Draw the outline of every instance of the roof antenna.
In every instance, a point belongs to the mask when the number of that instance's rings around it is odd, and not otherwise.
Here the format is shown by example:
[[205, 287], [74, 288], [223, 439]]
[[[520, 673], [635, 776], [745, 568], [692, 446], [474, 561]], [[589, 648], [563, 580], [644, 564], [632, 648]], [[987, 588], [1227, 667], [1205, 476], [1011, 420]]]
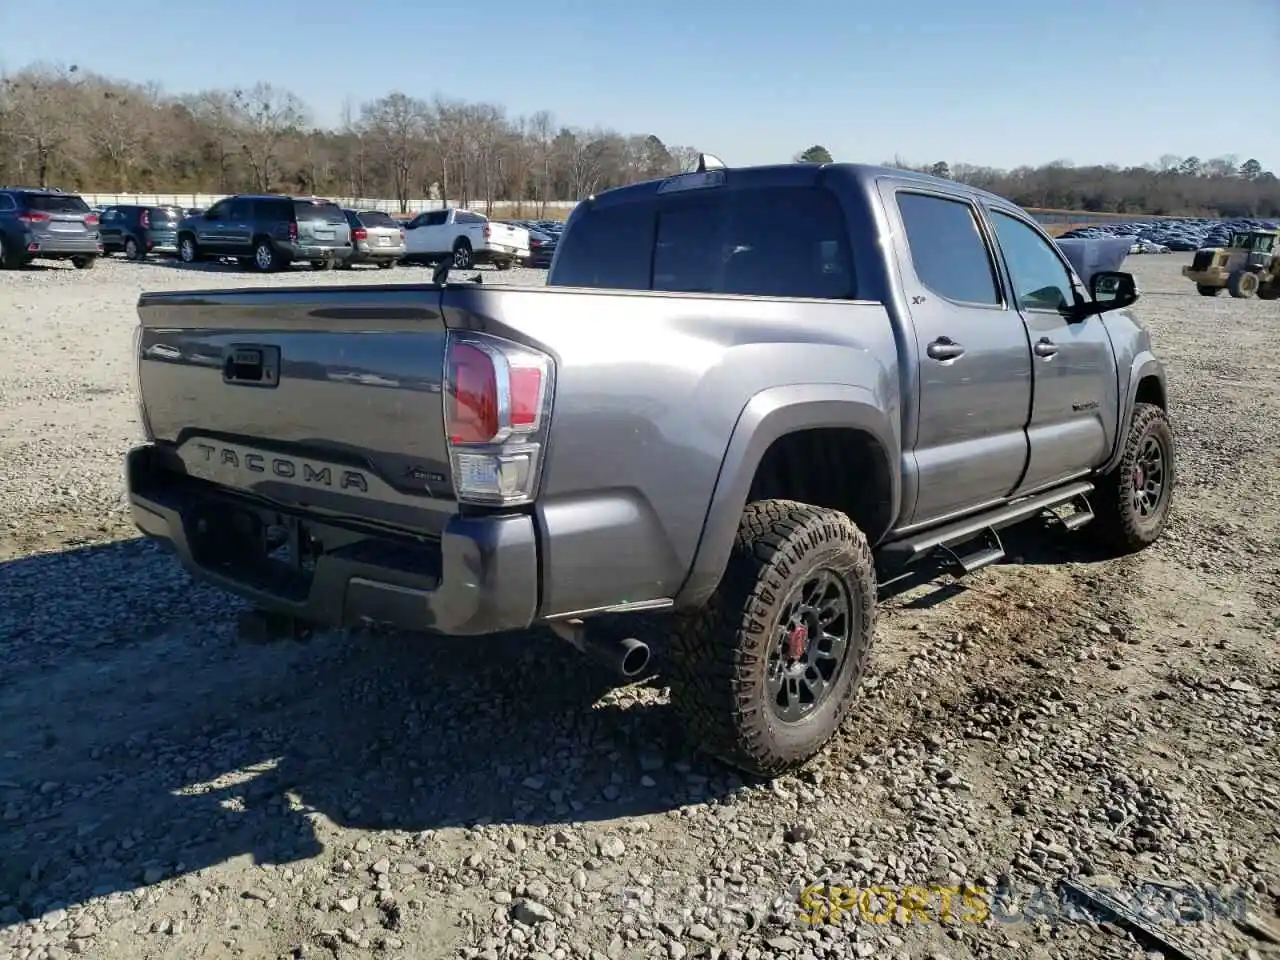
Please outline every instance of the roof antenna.
[[713, 169], [725, 169], [726, 166], [722, 160], [713, 154], [705, 153], [700, 153], [698, 157], [697, 167], [695, 172], [703, 173]]

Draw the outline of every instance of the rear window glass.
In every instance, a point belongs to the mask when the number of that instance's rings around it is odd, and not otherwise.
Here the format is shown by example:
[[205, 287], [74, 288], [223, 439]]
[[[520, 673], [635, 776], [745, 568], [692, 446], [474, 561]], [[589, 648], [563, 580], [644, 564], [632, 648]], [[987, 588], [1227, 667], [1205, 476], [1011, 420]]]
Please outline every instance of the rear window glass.
[[152, 207], [149, 212], [152, 221], [174, 221], [182, 218], [182, 212], [179, 208], [165, 207]]
[[779, 187], [758, 189], [701, 191], [586, 213], [575, 222], [562, 239], [551, 284], [699, 293], [842, 299], [856, 296], [847, 228], [838, 201], [827, 191], [812, 187]]
[[27, 194], [26, 199], [26, 204], [29, 209], [42, 212], [53, 213], [88, 213], [91, 209], [80, 196], [71, 195]]
[[346, 217], [341, 207], [331, 202], [315, 202], [303, 200], [294, 200], [295, 217], [300, 221], [316, 221], [337, 224], [346, 223]]
[[369, 212], [360, 212], [359, 219], [362, 224], [367, 227], [398, 227], [397, 222], [386, 213], [375, 211]]

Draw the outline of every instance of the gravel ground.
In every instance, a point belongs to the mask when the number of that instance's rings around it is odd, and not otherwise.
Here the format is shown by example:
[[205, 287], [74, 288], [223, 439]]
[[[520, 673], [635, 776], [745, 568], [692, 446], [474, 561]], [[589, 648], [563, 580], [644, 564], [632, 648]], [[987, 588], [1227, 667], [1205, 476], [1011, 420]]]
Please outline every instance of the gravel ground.
[[[1263, 957], [1280, 952], [1280, 613], [1276, 453], [1279, 443], [1278, 304], [1198, 298], [1177, 272], [1185, 256], [1131, 257], [1146, 295], [1138, 307], [1169, 367], [1182, 480], [1169, 536], [1137, 559], [1096, 563], [1068, 536], [1025, 531], [1012, 539], [1011, 560], [956, 587], [943, 579], [887, 598], [871, 672], [854, 717], [836, 744], [800, 776], [755, 786], [688, 752], [673, 728], [660, 678], [618, 690], [570, 650], [538, 633], [476, 642], [330, 633], [304, 644], [240, 645], [231, 634], [235, 600], [192, 581], [131, 530], [120, 504], [120, 459], [137, 434], [127, 351], [141, 290], [282, 283], [223, 269], [105, 261], [91, 274], [57, 267], [0, 275], [0, 956], [148, 958], [298, 957], [643, 958], [992, 957]], [[1166, 943], [1160, 948], [1096, 913], [1063, 910], [1054, 891], [1063, 877], [1143, 900]], [[825, 881], [846, 888], [880, 887], [836, 923], [804, 924], [805, 887]], [[934, 893], [916, 916], [881, 909], [908, 887], [1008, 889], [999, 901]], [[364, 269], [342, 281], [383, 283], [387, 274]], [[334, 276], [297, 272], [292, 283], [332, 283]], [[541, 283], [540, 271], [513, 271], [507, 281]]]

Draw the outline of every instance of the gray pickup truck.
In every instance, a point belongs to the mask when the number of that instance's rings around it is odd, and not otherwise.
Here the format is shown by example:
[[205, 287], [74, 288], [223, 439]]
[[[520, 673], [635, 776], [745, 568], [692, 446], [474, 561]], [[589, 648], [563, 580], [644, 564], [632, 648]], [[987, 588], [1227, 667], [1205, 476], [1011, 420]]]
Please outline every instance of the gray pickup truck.
[[1036, 517], [1097, 538], [1119, 554], [1152, 544], [1166, 524], [1174, 482], [1174, 439], [1166, 412], [1166, 380], [1145, 331], [1125, 310], [1139, 297], [1132, 275], [1094, 269], [1086, 282], [1057, 245], [1016, 205], [958, 183], [881, 167], [801, 164], [729, 169], [711, 159], [693, 173], [611, 190], [580, 203], [569, 221], [544, 288], [463, 282], [143, 293], [136, 336], [140, 414], [149, 441], [127, 455], [128, 493], [138, 528], [171, 547], [190, 572], [253, 601], [243, 624], [273, 636], [315, 626], [379, 625], [456, 635], [483, 635], [541, 625], [631, 679], [650, 669], [644, 622], [681, 717], [698, 745], [741, 770], [767, 777], [796, 768], [824, 747], [848, 712], [868, 660], [880, 587], [927, 564], [967, 574], [1002, 558], [1001, 529]]

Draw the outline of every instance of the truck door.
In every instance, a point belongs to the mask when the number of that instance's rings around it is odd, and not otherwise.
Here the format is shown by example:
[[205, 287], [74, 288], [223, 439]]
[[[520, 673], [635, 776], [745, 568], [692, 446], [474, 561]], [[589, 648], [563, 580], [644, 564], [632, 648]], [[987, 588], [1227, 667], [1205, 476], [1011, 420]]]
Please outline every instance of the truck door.
[[994, 251], [977, 209], [965, 198], [912, 187], [887, 188], [886, 212], [901, 225], [893, 230], [900, 276], [915, 333], [917, 403], [916, 437], [908, 436], [907, 473], [914, 464], [914, 477], [904, 475], [904, 494], [915, 488], [915, 505], [909, 525], [939, 520], [1004, 498], [1016, 487], [1028, 460], [1026, 428], [1031, 401], [1031, 361], [1025, 330], [1017, 312], [1006, 303], [998, 278]]
[[1029, 427], [1030, 461], [1017, 493], [1022, 494], [1086, 474], [1109, 459], [1116, 433], [1119, 405], [1115, 355], [1101, 315], [1076, 320], [1069, 314], [1078, 289], [1081, 296], [1088, 296], [1063, 253], [1031, 223], [1013, 212], [988, 207], [987, 211], [1008, 271], [1010, 286], [1027, 332], [1032, 351], [1033, 397]]

